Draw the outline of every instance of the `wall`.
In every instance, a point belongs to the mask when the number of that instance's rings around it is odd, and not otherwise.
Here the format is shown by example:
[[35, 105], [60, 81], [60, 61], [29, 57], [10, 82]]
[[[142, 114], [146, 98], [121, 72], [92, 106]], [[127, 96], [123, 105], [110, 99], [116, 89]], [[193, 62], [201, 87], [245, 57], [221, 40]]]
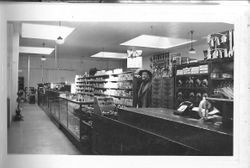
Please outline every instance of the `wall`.
[[0, 121], [0, 166], [1, 168], [4, 167], [3, 163], [6, 158], [7, 150], [7, 111], [7, 89], [6, 91], [7, 84], [6, 80], [7, 66], [7, 60], [6, 45], [7, 37], [6, 39], [7, 27], [6, 22], [4, 18], [4, 9], [0, 4], [0, 83], [1, 81], [0, 90], [1, 95], [0, 98], [0, 116], [1, 114]]
[[[186, 57], [188, 57], [201, 60], [202, 59], [204, 58], [203, 51], [204, 49], [205, 51], [208, 47], [208, 45], [204, 42], [199, 43], [201, 44], [194, 44], [194, 47], [193, 47], [196, 51], [196, 53], [194, 54], [189, 54], [188, 52], [190, 48], [190, 45], [183, 46], [177, 47], [176, 48], [167, 50], [166, 52], [175, 53], [181, 53], [181, 56]], [[150, 69], [150, 57], [152, 56], [146, 56], [144, 57], [143, 58], [143, 68], [148, 69]]]
[[9, 123], [11, 123], [12, 119], [15, 114], [15, 111], [17, 106], [16, 97], [17, 99], [18, 83], [18, 68], [19, 54], [18, 56], [19, 50], [19, 33], [18, 26], [12, 23], [8, 23], [7, 27], [8, 32], [7, 33], [8, 38], [7, 45], [7, 50], [8, 54], [7, 65], [8, 70], [7, 73], [7, 84], [8, 88], [7, 89], [8, 99], [10, 100], [9, 107], [9, 113], [8, 115]]
[[[63, 82], [67, 81], [69, 83], [74, 83], [75, 77], [75, 75], [79, 74], [83, 74], [84, 72], [88, 72], [90, 68], [94, 68], [95, 67], [100, 70], [104, 69], [108, 70], [109, 69], [121, 68], [125, 67], [123, 61], [118, 60], [97, 60], [89, 58], [88, 59], [84, 58], [64, 58], [66, 57], [60, 58], [60, 56], [59, 55], [58, 64], [59, 69], [58, 71], [55, 67], [55, 61], [54, 56], [52, 56], [45, 61], [44, 62], [44, 70], [43, 81], [46, 82]], [[40, 56], [31, 56], [30, 67], [31, 67], [30, 74], [30, 86], [33, 87], [37, 87], [37, 83], [41, 83], [42, 81], [42, 66], [43, 62], [41, 61]], [[23, 76], [24, 77], [25, 87], [27, 86], [28, 70], [28, 56], [26, 55], [24, 56], [20, 56], [19, 67], [20, 73], [19, 71], [19, 76]]]

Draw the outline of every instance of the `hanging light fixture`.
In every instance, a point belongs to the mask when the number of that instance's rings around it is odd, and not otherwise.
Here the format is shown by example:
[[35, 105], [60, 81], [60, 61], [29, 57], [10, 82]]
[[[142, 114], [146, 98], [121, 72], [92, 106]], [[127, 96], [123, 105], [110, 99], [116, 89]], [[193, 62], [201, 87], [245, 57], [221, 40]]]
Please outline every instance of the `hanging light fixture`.
[[60, 45], [64, 43], [64, 39], [60, 36], [59, 36], [56, 41], [56, 43]]
[[46, 57], [44, 56], [42, 56], [41, 59], [41, 61], [46, 61]]
[[[56, 43], [60, 45], [64, 43], [64, 40], [62, 36], [61, 38], [60, 34], [56, 40]], [[61, 28], [61, 21], [59, 21], [59, 25]]]
[[194, 31], [192, 30], [190, 31], [191, 37], [191, 46], [189, 50], [190, 55], [191, 54], [195, 54], [196, 52], [196, 51], [193, 47], [193, 35]]
[[[46, 61], [46, 57], [44, 55], [41, 57], [41, 61]], [[44, 46], [42, 47], [45, 47], [45, 43], [41, 44]]]

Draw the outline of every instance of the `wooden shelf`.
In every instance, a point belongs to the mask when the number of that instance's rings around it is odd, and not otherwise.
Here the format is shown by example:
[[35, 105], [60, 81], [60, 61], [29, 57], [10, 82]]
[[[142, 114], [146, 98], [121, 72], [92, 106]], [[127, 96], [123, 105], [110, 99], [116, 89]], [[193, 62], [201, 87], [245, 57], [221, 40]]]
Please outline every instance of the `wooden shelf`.
[[120, 103], [115, 103], [113, 104], [120, 105], [128, 107], [133, 107], [133, 105], [127, 105]]
[[199, 90], [203, 89], [204, 90], [208, 90], [210, 88], [206, 87], [175, 87], [178, 89], [186, 89], [195, 90], [193, 89]]
[[211, 80], [215, 80], [216, 82], [216, 80], [220, 81], [229, 80], [233, 80], [233, 78], [211, 78]]
[[86, 83], [88, 81], [78, 81], [75, 83]]
[[122, 96], [110, 95], [112, 97], [122, 98], [129, 99], [133, 99], [133, 97]]
[[102, 83], [107, 82], [109, 81], [101, 80], [90, 80], [87, 82], [98, 83]]
[[129, 81], [133, 81], [133, 79], [127, 79], [125, 80], [117, 80], [117, 82], [122, 82]]
[[234, 57], [229, 57], [227, 58], [221, 58], [211, 59], [207, 60], [208, 62], [217, 63], [222, 63], [234, 61]]
[[128, 79], [124, 80], [106, 80], [104, 81], [111, 82], [122, 82], [129, 81], [133, 81], [133, 79]]
[[201, 73], [197, 74], [188, 74], [180, 75], [176, 75], [176, 77], [180, 77], [191, 76], [208, 76], [210, 74], [206, 73]]
[[78, 86], [87, 87], [92, 87], [92, 85], [90, 84], [76, 84], [76, 86], [77, 86], [80, 87]]
[[204, 60], [196, 62], [195, 62], [183, 64], [178, 65], [174, 65], [177, 67], [181, 67], [181, 68], [185, 67], [194, 66], [204, 65], [208, 64], [208, 61]]
[[92, 91], [92, 93], [86, 92], [78, 92], [78, 94], [84, 94], [93, 96], [94, 95]]
[[217, 98], [207, 97], [206, 99], [208, 100], [217, 101], [230, 102], [235, 102], [231, 99]]
[[99, 95], [100, 95], [114, 97], [121, 98], [130, 99], [134, 99], [132, 97], [122, 96], [115, 95], [111, 95], [100, 93], [93, 93]]
[[109, 88], [97, 87], [93, 87], [96, 89], [103, 89], [116, 90], [132, 90], [132, 88]]
[[94, 93], [94, 95], [99, 95], [106, 96], [110, 96], [102, 93]]
[[123, 74], [134, 73], [132, 71], [128, 71], [128, 72], [117, 73], [111, 74], [107, 74], [92, 76], [84, 77], [80, 77], [77, 79], [88, 79], [102, 77], [107, 77], [112, 75], [113, 76], [122, 75]]
[[94, 90], [90, 89], [87, 89], [83, 88], [81, 89], [77, 89], [79, 90], [92, 91]]
[[174, 66], [178, 67], [185, 67], [194, 66], [203, 65], [207, 64], [211, 62], [212, 63], [219, 63], [230, 62], [234, 60], [234, 57], [229, 57], [231, 58], [222, 58], [212, 59], [204, 60], [197, 62], [183, 64], [177, 65]]

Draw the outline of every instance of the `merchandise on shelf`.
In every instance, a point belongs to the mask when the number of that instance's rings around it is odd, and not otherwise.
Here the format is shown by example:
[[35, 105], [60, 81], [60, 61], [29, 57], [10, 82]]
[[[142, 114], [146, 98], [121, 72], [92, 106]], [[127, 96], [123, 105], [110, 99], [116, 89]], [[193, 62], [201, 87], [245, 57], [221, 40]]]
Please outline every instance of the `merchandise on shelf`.
[[132, 107], [133, 105], [133, 100], [132, 99], [120, 98], [113, 98], [115, 104], [120, 105], [122, 105]]
[[132, 85], [131, 82], [127, 82], [126, 81], [122, 82], [118, 82], [117, 85], [118, 83], [118, 88], [125, 89], [132, 89]]
[[118, 75], [118, 80], [120, 81], [129, 80], [133, 80], [133, 73], [126, 73]]
[[151, 64], [150, 65], [151, 70], [152, 68], [153, 76], [158, 77], [171, 77], [172, 75], [172, 62], [171, 58], [169, 54], [169, 52], [165, 52], [167, 53], [162, 53], [155, 55], [153, 55], [150, 59]]
[[234, 39], [233, 30], [217, 33], [215, 33], [207, 36], [207, 42], [209, 46], [206, 52], [204, 52], [205, 59], [220, 59], [224, 58], [233, 57], [234, 55]]
[[119, 80], [118, 77], [114, 76], [110, 76], [107, 80], [108, 81], [118, 81]]
[[176, 65], [175, 88], [175, 98], [176, 96], [175, 104], [175, 108], [177, 108], [181, 102], [187, 101], [191, 101], [196, 107], [198, 104], [202, 97], [212, 97], [233, 100], [233, 58], [229, 59], [213, 60], [202, 61], [195, 63], [184, 65]]
[[195, 66], [187, 67], [180, 69], [179, 68], [176, 72], [177, 77], [178, 75], [182, 75], [197, 74], [203, 74], [208, 73], [208, 65], [206, 64], [207, 65], [203, 65]]
[[83, 94], [91, 94], [99, 96], [107, 96], [116, 97], [120, 99], [117, 103], [118, 104], [129, 106], [132, 106], [133, 97], [132, 99], [133, 93], [133, 78], [134, 76], [132, 72], [126, 72], [119, 74], [117, 73], [122, 72], [120, 69], [117, 69], [112, 72], [113, 71], [103, 71], [98, 73], [94, 76], [77, 76], [76, 78], [77, 92]]

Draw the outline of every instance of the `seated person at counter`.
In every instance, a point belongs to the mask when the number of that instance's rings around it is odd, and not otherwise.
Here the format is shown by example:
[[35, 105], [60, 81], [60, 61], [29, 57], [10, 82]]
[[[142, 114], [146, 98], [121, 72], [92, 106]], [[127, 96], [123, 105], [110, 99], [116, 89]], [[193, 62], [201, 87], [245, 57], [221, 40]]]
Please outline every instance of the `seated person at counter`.
[[146, 108], [151, 106], [151, 102], [152, 88], [152, 82], [151, 84], [152, 77], [152, 73], [148, 70], [140, 70], [139, 73], [138, 73], [141, 78], [141, 80], [138, 89], [137, 94], [137, 98], [136, 107], [142, 108]]

